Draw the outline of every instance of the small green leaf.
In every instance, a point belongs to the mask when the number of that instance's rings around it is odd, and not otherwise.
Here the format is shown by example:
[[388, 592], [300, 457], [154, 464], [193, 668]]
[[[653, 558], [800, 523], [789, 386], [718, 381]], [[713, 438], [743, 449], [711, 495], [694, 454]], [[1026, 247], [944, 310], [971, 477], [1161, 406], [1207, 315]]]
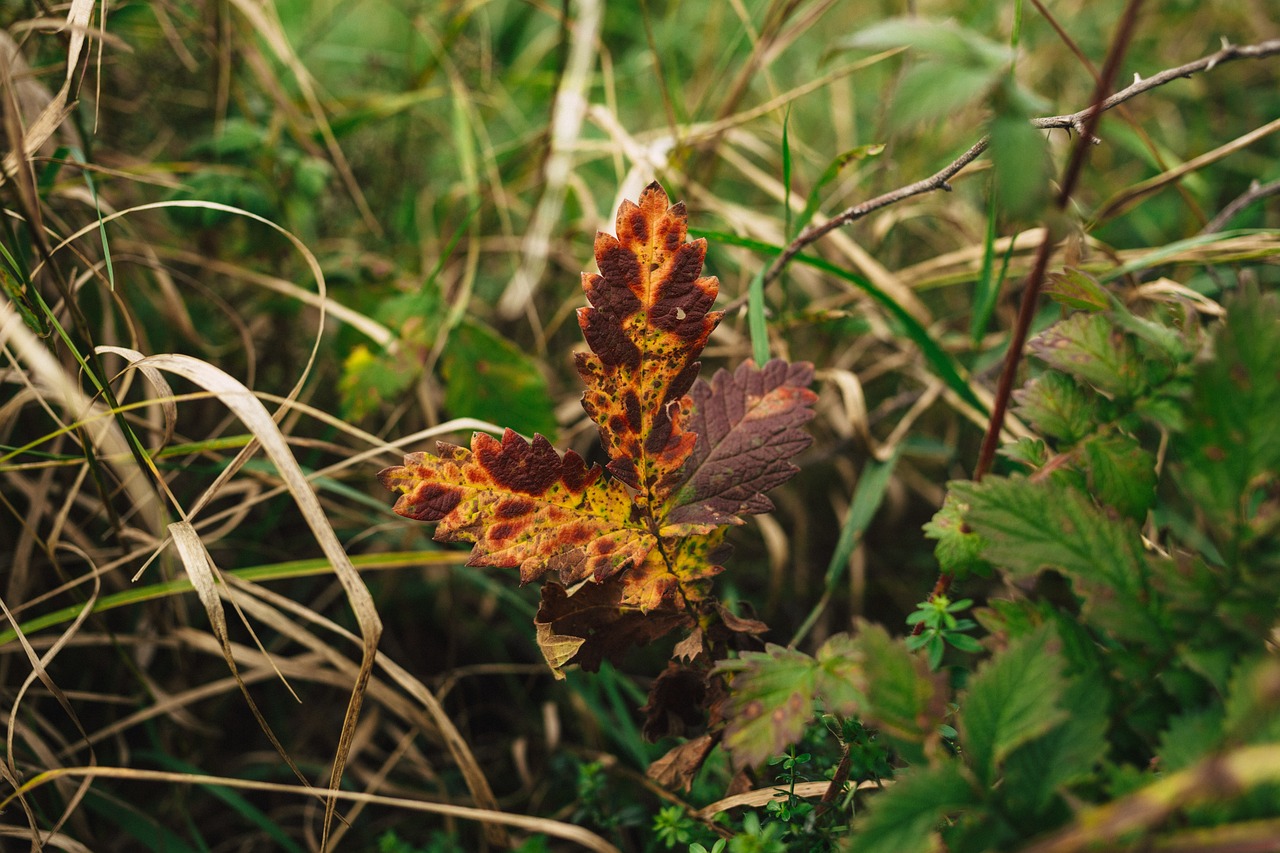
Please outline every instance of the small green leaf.
[[397, 358], [386, 353], [374, 354], [367, 346], [360, 344], [353, 348], [343, 363], [342, 375], [338, 383], [343, 417], [352, 421], [358, 421], [376, 412], [380, 405], [397, 400], [421, 374], [420, 368], [415, 371], [411, 365], [405, 365]]
[[1093, 276], [1078, 268], [1066, 267], [1060, 272], [1047, 273], [1044, 292], [1057, 302], [1067, 308], [1090, 312], [1105, 311], [1111, 303], [1107, 293]]
[[981, 802], [978, 796], [965, 778], [960, 761], [947, 761], [930, 768], [918, 770], [911, 768], [901, 772], [893, 785], [873, 798], [868, 805], [868, 814], [857, 823], [852, 848], [860, 853], [926, 853], [940, 848], [934, 831], [949, 817], [959, 811], [974, 808]]
[[998, 777], [1000, 766], [1012, 751], [1048, 731], [1067, 716], [1058, 706], [1065, 688], [1061, 675], [1056, 637], [1046, 628], [1016, 641], [981, 667], [971, 680], [968, 691], [961, 701], [960, 729], [969, 765], [983, 784], [992, 785]]
[[1056, 371], [1048, 371], [1031, 381], [1024, 389], [1014, 392], [1015, 414], [1028, 422], [1040, 433], [1058, 439], [1066, 445], [1074, 444], [1094, 429], [1097, 421], [1096, 405], [1087, 393], [1067, 375]]
[[1033, 438], [1024, 436], [1000, 448], [999, 453], [1012, 461], [1020, 463], [1033, 471], [1040, 469], [1048, 461], [1049, 455], [1048, 449], [1043, 439]]
[[1050, 328], [1031, 342], [1031, 350], [1045, 362], [1090, 384], [1109, 395], [1121, 397], [1134, 397], [1142, 388], [1144, 372], [1142, 362], [1131, 339], [1115, 328], [1107, 317], [1099, 314], [1076, 314]]
[[1050, 198], [1051, 166], [1043, 133], [1028, 123], [1028, 116], [1021, 110], [1005, 108], [1000, 110], [990, 123], [990, 145], [994, 174], [994, 187], [998, 209], [1006, 216], [1016, 220], [1029, 221], [1039, 218]]
[[1090, 490], [1098, 501], [1117, 510], [1124, 516], [1141, 523], [1154, 502], [1156, 481], [1155, 457], [1130, 436], [1114, 434], [1091, 437], [1083, 445]]
[[943, 573], [962, 580], [973, 574], [990, 575], [991, 565], [981, 555], [987, 543], [984, 538], [966, 526], [964, 516], [967, 506], [949, 492], [945, 498], [943, 507], [923, 527], [926, 537], [937, 541], [935, 556]]

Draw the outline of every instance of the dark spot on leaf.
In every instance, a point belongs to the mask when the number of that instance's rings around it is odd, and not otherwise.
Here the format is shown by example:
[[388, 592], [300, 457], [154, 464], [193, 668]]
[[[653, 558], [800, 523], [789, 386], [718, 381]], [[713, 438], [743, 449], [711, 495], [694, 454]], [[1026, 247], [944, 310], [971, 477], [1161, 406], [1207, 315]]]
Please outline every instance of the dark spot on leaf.
[[535, 510], [536, 505], [533, 501], [517, 498], [510, 498], [499, 502], [495, 508], [494, 513], [497, 518], [508, 519], [527, 515]]

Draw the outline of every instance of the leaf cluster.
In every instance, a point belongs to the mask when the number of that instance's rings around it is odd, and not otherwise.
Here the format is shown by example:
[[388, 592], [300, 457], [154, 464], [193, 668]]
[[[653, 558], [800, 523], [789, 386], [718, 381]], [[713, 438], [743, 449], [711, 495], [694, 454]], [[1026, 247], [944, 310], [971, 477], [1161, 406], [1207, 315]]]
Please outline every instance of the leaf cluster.
[[586, 388], [582, 402], [610, 459], [606, 467], [590, 466], [573, 450], [560, 455], [541, 434], [528, 441], [509, 428], [500, 439], [476, 432], [468, 449], [440, 441], [435, 453], [414, 453], [379, 475], [384, 486], [400, 494], [394, 510], [407, 518], [436, 522], [436, 540], [475, 543], [467, 565], [519, 568], [521, 583], [542, 582], [541, 604], [535, 621], [538, 645], [558, 678], [571, 663], [590, 671], [632, 649], [681, 628], [686, 633], [675, 654], [693, 665], [672, 664], [651, 690], [646, 734], [656, 738], [696, 719], [719, 695], [708, 679], [710, 664], [731, 646], [766, 630], [764, 624], [732, 615], [711, 596], [710, 579], [719, 572], [725, 526], [773, 508], [765, 493], [798, 470], [788, 461], [811, 442], [802, 427], [813, 415], [812, 366], [776, 360], [720, 371], [709, 381], [698, 378], [700, 354], [722, 313], [711, 310], [719, 289], [716, 278], [701, 276], [706, 240], [687, 240], [686, 212], [654, 182], [635, 203], [624, 202], [617, 213], [617, 235], [597, 234], [595, 252], [600, 273], [582, 275], [589, 306], [578, 310], [578, 321], [590, 350], [576, 353], [574, 362]]
[[[951, 484], [947, 503], [930, 527], [944, 571], [961, 576], [991, 565], [1016, 593], [977, 611], [993, 653], [955, 694], [954, 730], [944, 721], [951, 692], [905, 649], [927, 645], [916, 638], [891, 642], [880, 628], [863, 627], [854, 637], [835, 637], [813, 657], [777, 648], [736, 661], [730, 702], [736, 713], [725, 743], [746, 763], [781, 750], [812, 716], [810, 702], [878, 727], [899, 751], [898, 781], [871, 801], [867, 816], [856, 824], [856, 850], [928, 851], [941, 839], [949, 851], [1007, 849], [1070, 821], [1078, 809], [1093, 803], [1148, 833], [1178, 833], [1276, 814], [1275, 772], [1203, 787], [1195, 805], [1179, 802], [1155, 811], [1124, 795], [1174, 772], [1211, 777], [1223, 752], [1280, 739], [1280, 692], [1272, 688], [1280, 671], [1270, 640], [1280, 588], [1277, 495], [1280, 451], [1272, 424], [1280, 405], [1280, 299], [1245, 291], [1228, 304], [1226, 321], [1208, 334], [1191, 301], [1170, 299], [1144, 314], [1126, 308], [1077, 275], [1094, 294], [1092, 309], [1071, 315], [1043, 332], [1031, 346], [1044, 368], [1017, 394], [1018, 413], [1043, 436], [1004, 449], [1021, 473]], [[950, 608], [934, 603], [934, 622], [944, 629]], [[1177, 808], [1183, 816], [1172, 825], [1164, 819]]]

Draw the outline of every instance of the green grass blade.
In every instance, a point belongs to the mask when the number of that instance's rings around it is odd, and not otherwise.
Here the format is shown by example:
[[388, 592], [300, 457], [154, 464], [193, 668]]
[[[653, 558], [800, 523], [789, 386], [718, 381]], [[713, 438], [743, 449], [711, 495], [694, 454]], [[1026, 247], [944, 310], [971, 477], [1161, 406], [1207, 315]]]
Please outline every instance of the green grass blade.
[[827, 568], [822, 596], [795, 633], [789, 645], [793, 648], [806, 636], [825, 609], [847, 570], [850, 557], [874, 517], [882, 502], [901, 451], [900, 445], [888, 459], [882, 462], [872, 459], [868, 461], [859, 479], [834, 552]]
[[[985, 414], [986, 408], [977, 397], [964, 377], [960, 366], [951, 355], [939, 345], [921, 323], [893, 299], [866, 278], [823, 259], [799, 253], [793, 260], [831, 274], [858, 287], [888, 312], [901, 326], [904, 334], [920, 349], [931, 369], [949, 388], [968, 404]], [[690, 234], [712, 241], [751, 249], [771, 257], [781, 254], [782, 248], [773, 244], [741, 237], [724, 232], [690, 229]], [[759, 299], [763, 306], [762, 274]], [[748, 319], [751, 323], [749, 302]], [[756, 335], [753, 330], [753, 348]]]

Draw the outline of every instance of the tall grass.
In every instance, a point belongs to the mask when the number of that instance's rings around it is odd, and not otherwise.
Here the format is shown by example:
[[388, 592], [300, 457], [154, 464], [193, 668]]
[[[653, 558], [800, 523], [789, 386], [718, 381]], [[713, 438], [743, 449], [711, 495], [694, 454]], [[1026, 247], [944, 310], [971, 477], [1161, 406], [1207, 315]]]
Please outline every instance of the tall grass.
[[[997, 216], [983, 160], [952, 180], [953, 192], [918, 195], [829, 234], [749, 299], [752, 283], [802, 227], [937, 171], [985, 133], [983, 102], [913, 127], [894, 119], [894, 86], [919, 58], [910, 52], [850, 50], [843, 38], [903, 10], [899, 5], [786, 0], [702, 4], [313, 2], [302, 0], [107, 4], [78, 0], [64, 7], [5, 3], [3, 218], [0, 248], [0, 705], [5, 713], [2, 842], [71, 850], [378, 849], [503, 849], [539, 835], [593, 850], [642, 850], [652, 812], [673, 799], [640, 775], [661, 749], [642, 742], [634, 715], [665, 650], [639, 656], [630, 668], [556, 685], [542, 666], [528, 624], [535, 598], [393, 518], [372, 474], [410, 449], [514, 420], [588, 454], [593, 440], [568, 352], [580, 343], [573, 317], [595, 230], [610, 229], [616, 203], [658, 177], [712, 242], [707, 262], [733, 312], [711, 341], [708, 368], [767, 352], [817, 364], [821, 399], [804, 475], [775, 498], [780, 510], [740, 534], [724, 593], [755, 608], [780, 636], [819, 641], [859, 613], [894, 622], [928, 591], [934, 566], [918, 527], [940, 503], [944, 480], [971, 470], [1018, 283], [1042, 234], [1034, 221]], [[1161, 275], [1211, 300], [1224, 283], [1204, 265], [1229, 262], [1270, 283], [1278, 245], [1274, 208], [1248, 207], [1225, 233], [1195, 237], [1212, 215], [1256, 180], [1276, 180], [1274, 64], [1241, 62], [1135, 99], [1109, 125], [1075, 198], [1087, 225], [1056, 249], [1052, 264], [1081, 266], [1127, 287]], [[1016, 76], [1043, 98], [1046, 115], [1084, 109], [1094, 80], [1082, 57], [1100, 57], [1117, 1], [1054, 7], [1067, 39], [1027, 10]], [[1269, 33], [1264, 4], [1167, 4], [1145, 20], [1124, 75], [1147, 74]], [[1008, 42], [1016, 4], [927, 3], [920, 14], [953, 15], [996, 41]], [[719, 801], [729, 773], [713, 766], [691, 799]], [[1061, 157], [1067, 134], [1052, 131], [1047, 145]]]

